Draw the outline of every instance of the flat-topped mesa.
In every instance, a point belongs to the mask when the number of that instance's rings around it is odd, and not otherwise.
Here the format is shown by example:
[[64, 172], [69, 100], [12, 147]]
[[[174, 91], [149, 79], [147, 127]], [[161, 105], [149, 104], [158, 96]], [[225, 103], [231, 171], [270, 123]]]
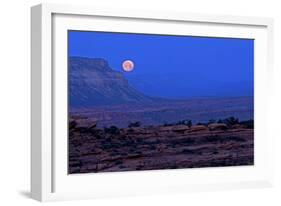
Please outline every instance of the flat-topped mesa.
[[69, 57], [68, 62], [72, 69], [80, 69], [78, 70], [85, 69], [93, 69], [91, 68], [97, 69], [108, 70], [112, 70], [110, 67], [108, 62], [103, 58], [97, 58], [79, 57]]
[[112, 69], [106, 60], [101, 58], [70, 57], [69, 57], [68, 61], [69, 65], [69, 89], [70, 95], [69, 102], [71, 108], [88, 107], [100, 105], [113, 105], [120, 104], [152, 102], [155, 99], [145, 95], [130, 86], [127, 80], [124, 76], [123, 73]]

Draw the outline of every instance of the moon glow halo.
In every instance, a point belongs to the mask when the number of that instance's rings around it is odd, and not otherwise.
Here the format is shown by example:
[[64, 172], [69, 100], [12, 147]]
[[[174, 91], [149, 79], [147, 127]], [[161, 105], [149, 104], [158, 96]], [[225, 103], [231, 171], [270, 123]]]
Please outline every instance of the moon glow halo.
[[126, 60], [122, 63], [122, 67], [125, 72], [131, 72], [134, 68], [134, 62], [130, 60]]

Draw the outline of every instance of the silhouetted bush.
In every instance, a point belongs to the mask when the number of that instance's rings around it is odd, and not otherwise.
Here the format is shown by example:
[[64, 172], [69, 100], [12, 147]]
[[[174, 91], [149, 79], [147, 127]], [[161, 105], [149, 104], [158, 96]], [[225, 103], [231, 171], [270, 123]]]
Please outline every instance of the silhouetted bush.
[[129, 128], [134, 127], [140, 127], [141, 125], [142, 124], [138, 121], [134, 122], [130, 122], [128, 126]]
[[163, 125], [164, 127], [168, 126], [172, 126], [174, 124], [164, 123]]
[[216, 120], [212, 119], [211, 118], [208, 122], [208, 126], [210, 124], [216, 123]]

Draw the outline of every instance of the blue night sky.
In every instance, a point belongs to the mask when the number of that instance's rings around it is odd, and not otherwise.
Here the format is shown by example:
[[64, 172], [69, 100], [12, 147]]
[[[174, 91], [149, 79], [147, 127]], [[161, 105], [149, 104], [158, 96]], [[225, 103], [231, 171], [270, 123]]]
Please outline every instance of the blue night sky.
[[[96, 58], [103, 58], [107, 60], [112, 69], [123, 72], [125, 76], [133, 87], [147, 95], [168, 98], [173, 98], [214, 97], [224, 97], [253, 96], [254, 76], [254, 40], [244, 39], [216, 38], [181, 36], [153, 35], [143, 34], [134, 34], [99, 32], [69, 31], [69, 56], [76, 56]], [[122, 69], [122, 62], [128, 58], [134, 62], [135, 66], [133, 72], [124, 72]]]

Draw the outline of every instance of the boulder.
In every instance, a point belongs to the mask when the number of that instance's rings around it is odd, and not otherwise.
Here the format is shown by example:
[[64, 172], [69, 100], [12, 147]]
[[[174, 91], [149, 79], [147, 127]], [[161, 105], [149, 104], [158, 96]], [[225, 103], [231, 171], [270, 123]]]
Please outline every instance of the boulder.
[[196, 126], [191, 126], [190, 131], [192, 132], [203, 131], [207, 131], [208, 129], [209, 128], [204, 125], [194, 125]]
[[172, 126], [163, 126], [159, 128], [158, 131], [163, 132], [171, 132], [172, 130]]
[[222, 123], [211, 123], [213, 124], [209, 124], [208, 127], [211, 131], [216, 130], [224, 130], [228, 129], [228, 126], [226, 124]]
[[247, 127], [245, 125], [237, 124], [233, 125], [232, 124], [231, 129], [244, 129]]
[[185, 132], [185, 131], [190, 129], [189, 126], [185, 125], [176, 125], [172, 127], [172, 131], [177, 132]]
[[142, 135], [147, 134], [153, 133], [152, 132], [151, 130], [147, 128], [136, 127], [132, 127], [128, 129], [126, 129], [124, 130], [128, 133], [131, 133], [139, 135], [142, 134]]
[[149, 129], [144, 128], [144, 129], [141, 130], [141, 134], [149, 134], [153, 133], [153, 131]]

